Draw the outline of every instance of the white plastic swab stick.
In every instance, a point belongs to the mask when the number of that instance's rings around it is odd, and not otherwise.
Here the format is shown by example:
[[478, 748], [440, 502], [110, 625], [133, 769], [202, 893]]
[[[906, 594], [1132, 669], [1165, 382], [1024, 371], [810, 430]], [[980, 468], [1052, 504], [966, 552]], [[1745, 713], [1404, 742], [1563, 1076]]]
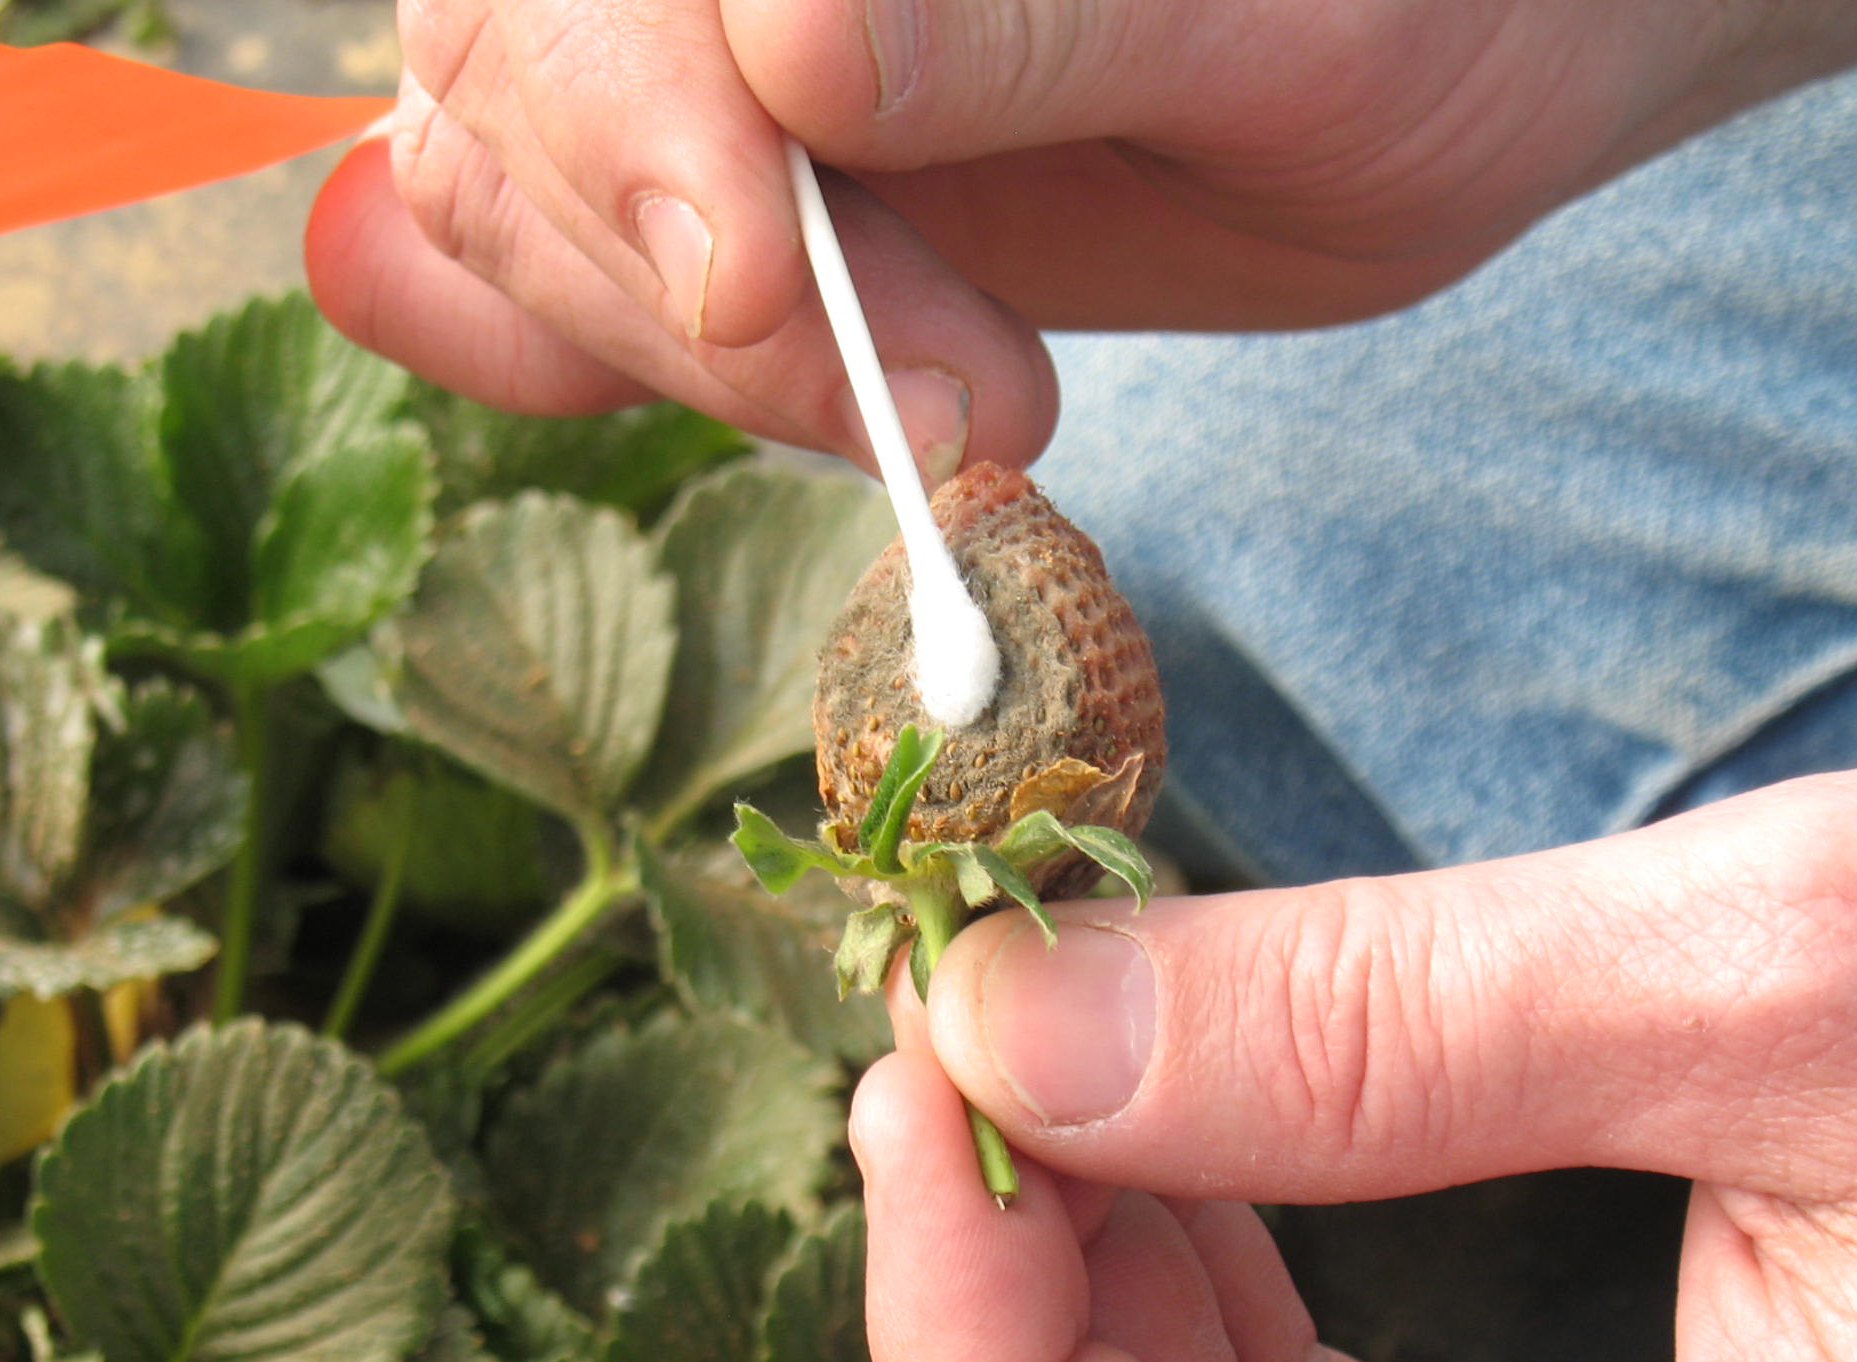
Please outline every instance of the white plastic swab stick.
[[999, 680], [999, 654], [986, 618], [969, 594], [935, 522], [807, 151], [789, 136], [785, 148], [799, 212], [802, 237], [866, 433], [898, 521], [911, 574], [910, 609], [915, 645], [915, 678], [925, 711], [935, 721], [959, 728], [975, 721], [991, 702]]

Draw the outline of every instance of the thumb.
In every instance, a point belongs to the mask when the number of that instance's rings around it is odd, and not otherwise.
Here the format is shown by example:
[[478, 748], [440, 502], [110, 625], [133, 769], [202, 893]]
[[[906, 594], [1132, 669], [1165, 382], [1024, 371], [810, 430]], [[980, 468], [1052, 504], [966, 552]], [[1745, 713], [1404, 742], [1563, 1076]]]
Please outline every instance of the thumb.
[[1617, 837], [1526, 857], [1401, 877], [1158, 902], [1138, 917], [1124, 901], [1066, 905], [1053, 951], [1018, 914], [993, 917], [960, 934], [935, 971], [929, 1034], [948, 1075], [1015, 1143], [1052, 1168], [1089, 1179], [1177, 1194], [1308, 1202], [1389, 1197], [1502, 1174], [1581, 1164], [1634, 1167], [1795, 1196], [1848, 1198], [1855, 1183], [1848, 1112], [1857, 1093], [1857, 864], [1844, 834], [1857, 810], [1857, 776], [1795, 781]]
[[1249, 55], [1267, 45], [1254, 8], [1197, 0], [1111, 0], [1084, 6], [1065, 0], [865, 0], [722, 0], [723, 27], [743, 76], [767, 110], [809, 144], [858, 163], [898, 167], [925, 159], [958, 160], [1004, 150], [1112, 135], [1162, 134], [1189, 123], [1189, 109], [1203, 120], [1208, 103], [1235, 88], [1254, 88], [1280, 65], [1283, 44], [1273, 46], [1279, 62], [1269, 64]]

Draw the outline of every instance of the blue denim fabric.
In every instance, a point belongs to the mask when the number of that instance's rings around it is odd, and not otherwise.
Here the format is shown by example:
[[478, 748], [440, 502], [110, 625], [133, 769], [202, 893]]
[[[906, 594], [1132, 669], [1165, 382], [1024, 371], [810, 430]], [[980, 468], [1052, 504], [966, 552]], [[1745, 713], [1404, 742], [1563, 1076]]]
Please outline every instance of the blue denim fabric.
[[1094, 534], [1155, 641], [1170, 707], [1171, 765], [1162, 839], [1198, 870], [1289, 883], [1458, 862], [1583, 839], [1790, 774], [1857, 766], [1857, 74], [1806, 88], [1697, 138], [1557, 214], [1461, 285], [1401, 314], [1345, 328], [1276, 336], [1053, 336], [1067, 409], [1038, 475], [1063, 510]]

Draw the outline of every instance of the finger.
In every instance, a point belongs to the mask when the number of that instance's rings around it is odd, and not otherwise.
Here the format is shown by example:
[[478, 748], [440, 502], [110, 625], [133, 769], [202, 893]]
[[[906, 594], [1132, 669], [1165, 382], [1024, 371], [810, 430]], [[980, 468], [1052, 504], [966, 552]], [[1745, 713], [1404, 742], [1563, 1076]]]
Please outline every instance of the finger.
[[576, 347], [527, 310], [432, 247], [393, 190], [386, 140], [374, 137], [361, 143], [341, 162], [320, 191], [305, 229], [305, 265], [311, 292], [323, 312], [341, 332], [446, 388], [503, 409], [556, 415], [589, 414], [650, 400], [655, 394]]
[[[765, 438], [842, 453], [874, 471], [844, 376], [815, 303], [773, 341], [736, 350], [697, 346], [665, 333], [644, 308], [580, 253], [506, 181], [478, 144], [415, 89], [403, 97], [402, 138], [419, 144], [399, 157], [413, 175], [447, 180], [448, 223], [434, 235], [471, 268], [467, 271], [422, 240], [386, 183], [378, 147], [357, 153], [344, 164], [318, 202], [308, 238], [317, 298], [351, 336], [440, 382], [512, 409], [569, 414], [666, 395]], [[882, 274], [872, 296], [895, 305], [872, 322], [913, 451], [932, 483], [946, 478], [964, 457], [1020, 466], [1037, 455], [1056, 417], [1055, 379], [1042, 344], [1026, 325], [951, 276], [932, 256], [918, 256], [914, 266]], [[900, 252], [907, 229], [868, 198], [835, 180], [829, 188], [856, 269]]]
[[961, 1099], [927, 1054], [901, 1053], [882, 1059], [866, 1073], [853, 1100], [851, 1142], [864, 1178], [869, 1237], [867, 1272], [868, 1324], [872, 1356], [879, 1362], [1066, 1362], [1085, 1338], [1088, 1310], [1082, 1259], [1066, 1208], [1049, 1178], [1035, 1166], [1021, 1167], [1021, 1195], [1008, 1212], [998, 1209], [980, 1181]]
[[938, 160], [966, 159], [1017, 146], [1158, 133], [1178, 125], [1189, 107], [1203, 120], [1211, 101], [1232, 87], [1279, 79], [1290, 54], [1282, 45], [1267, 62], [1246, 39], [1261, 27], [1255, 7], [1186, 0], [1115, 0], [1084, 6], [1061, 0], [877, 0], [795, 5], [778, 0], [722, 0], [722, 23], [747, 83], [779, 120], [801, 136], [868, 165], [919, 164], [930, 149]]
[[1848, 1198], [1857, 1157], [1847, 1113], [1857, 1090], [1857, 915], [1848, 910], [1857, 876], [1843, 832], [1857, 813], [1857, 776], [1795, 781], [1605, 841], [1489, 864], [1387, 879], [1156, 904], [1137, 918], [1126, 903], [1067, 906], [1053, 952], [1013, 919], [983, 920], [960, 935], [939, 964], [929, 1006], [934, 1049], [954, 1081], [1022, 1148], [1050, 1167], [1095, 1180], [1232, 1199], [1317, 1201], [1387, 1197], [1510, 1172], [1584, 1164], [1637, 1167], [1799, 1197]]
[[1857, 1211], [1847, 1204], [1793, 1203], [1729, 1188], [1699, 1185], [1693, 1190], [1684, 1234], [1676, 1313], [1676, 1344], [1679, 1357], [1848, 1357], [1857, 1346], [1857, 1306], [1852, 1287], [1852, 1235], [1857, 1226]]
[[[1128, 1192], [1119, 1197], [1099, 1233], [1084, 1254], [1091, 1291], [1091, 1336], [1136, 1358], [1179, 1359], [1184, 1362], [1232, 1362], [1238, 1356], [1226, 1331], [1215, 1292], [1190, 1238], [1180, 1224], [1159, 1201], [1146, 1193]], [[1301, 1354], [1288, 1362], [1306, 1362]]]
[[778, 129], [744, 85], [733, 65], [711, 0], [672, 0], [653, 4], [591, 5], [573, 0], [504, 0], [457, 8], [416, 0], [401, 9], [409, 66], [449, 113], [491, 148], [513, 179], [593, 261], [629, 286], [631, 261], [647, 260], [670, 303], [669, 322], [679, 333], [727, 346], [763, 339], [785, 320], [803, 292], [804, 270]]
[[1232, 1340], [1237, 1362], [1310, 1362], [1315, 1343], [1314, 1325], [1267, 1228], [1252, 1207], [1243, 1203], [1176, 1200], [1167, 1206], [1184, 1231], [1216, 1299], [1226, 1336]]

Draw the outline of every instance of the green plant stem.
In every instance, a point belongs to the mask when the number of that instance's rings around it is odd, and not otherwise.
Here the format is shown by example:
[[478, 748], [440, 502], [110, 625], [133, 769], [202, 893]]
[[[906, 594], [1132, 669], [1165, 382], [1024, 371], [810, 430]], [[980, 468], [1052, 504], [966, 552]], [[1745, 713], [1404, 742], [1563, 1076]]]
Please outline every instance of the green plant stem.
[[215, 1023], [227, 1023], [242, 1010], [249, 968], [250, 952], [265, 846], [267, 775], [269, 756], [268, 690], [242, 681], [233, 685], [232, 696], [238, 765], [247, 778], [248, 790], [241, 843], [230, 869], [220, 935], [220, 947], [212, 1015]]
[[[929, 977], [961, 924], [962, 906], [953, 885], [939, 882], [918, 882], [904, 886], [905, 897], [917, 925], [916, 948], [924, 951], [924, 978]], [[1009, 1147], [999, 1130], [986, 1115], [967, 1102], [966, 1110], [984, 1186], [1003, 1210], [1019, 1196], [1019, 1180]]]
[[405, 872], [409, 862], [416, 829], [415, 787], [409, 776], [395, 776], [391, 793], [389, 841], [386, 858], [366, 918], [324, 1022], [323, 1034], [336, 1039], [344, 1036], [369, 987], [385, 947], [400, 904]]
[[380, 1056], [376, 1067], [389, 1077], [425, 1060], [502, 1005], [549, 964], [617, 898], [639, 889], [636, 868], [628, 862], [613, 868], [611, 850], [603, 834], [583, 833], [588, 863], [585, 875], [570, 895], [490, 971]]
[[470, 1045], [462, 1063], [466, 1071], [487, 1075], [613, 974], [620, 962], [617, 957], [595, 947], [570, 960], [526, 994], [521, 1005], [483, 1029], [485, 1033]]

